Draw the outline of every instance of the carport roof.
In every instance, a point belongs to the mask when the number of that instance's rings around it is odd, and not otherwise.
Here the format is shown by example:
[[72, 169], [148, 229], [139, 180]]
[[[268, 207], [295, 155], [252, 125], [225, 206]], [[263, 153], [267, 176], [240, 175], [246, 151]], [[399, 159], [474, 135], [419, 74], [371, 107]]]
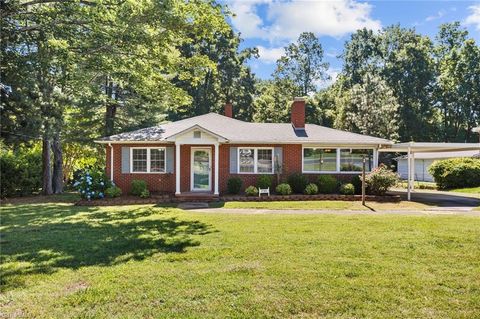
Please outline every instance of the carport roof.
[[480, 150], [480, 143], [442, 143], [420, 142], [407, 142], [405, 143], [398, 143], [391, 146], [391, 147], [379, 149], [380, 152], [409, 152], [448, 152], [461, 151]]

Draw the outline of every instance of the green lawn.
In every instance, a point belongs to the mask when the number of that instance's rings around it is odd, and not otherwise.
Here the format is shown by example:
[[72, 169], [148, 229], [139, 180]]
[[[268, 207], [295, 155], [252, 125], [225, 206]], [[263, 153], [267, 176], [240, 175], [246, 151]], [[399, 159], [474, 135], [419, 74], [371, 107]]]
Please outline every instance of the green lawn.
[[464, 188], [456, 189], [452, 189], [447, 191], [454, 192], [469, 194], [478, 194], [476, 195], [480, 196], [480, 185], [479, 187]]
[[480, 218], [463, 216], [337, 215], [265, 215], [194, 213], [166, 207], [142, 206], [112, 207], [76, 207], [66, 203], [47, 203], [43, 204], [8, 205], [1, 208], [1, 272], [0, 317], [59, 318], [143, 318], [147, 317], [234, 318], [270, 317], [325, 318], [477, 318], [480, 310]]

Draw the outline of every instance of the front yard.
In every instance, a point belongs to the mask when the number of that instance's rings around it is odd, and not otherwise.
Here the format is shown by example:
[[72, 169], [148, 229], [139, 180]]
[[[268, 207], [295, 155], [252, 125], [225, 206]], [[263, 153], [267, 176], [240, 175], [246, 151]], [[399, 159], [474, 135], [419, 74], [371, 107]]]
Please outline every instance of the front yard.
[[31, 203], [5, 206], [1, 208], [1, 272], [0, 317], [59, 318], [85, 317], [108, 318], [222, 317], [377, 318], [475, 318], [480, 312], [480, 218], [463, 216], [341, 215], [315, 215], [273, 214], [265, 215], [193, 213], [170, 207], [142, 206], [112, 207], [75, 207], [68, 203]]

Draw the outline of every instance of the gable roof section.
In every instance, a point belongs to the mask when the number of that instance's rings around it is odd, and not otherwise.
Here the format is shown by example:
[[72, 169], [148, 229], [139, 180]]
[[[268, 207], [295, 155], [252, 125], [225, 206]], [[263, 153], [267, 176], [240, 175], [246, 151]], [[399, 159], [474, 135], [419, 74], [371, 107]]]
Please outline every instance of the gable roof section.
[[196, 126], [200, 127], [205, 130], [225, 139], [228, 143], [277, 144], [300, 143], [309, 144], [336, 145], [393, 145], [391, 141], [385, 139], [343, 131], [312, 124], [306, 124], [304, 132], [299, 133], [290, 123], [256, 123], [246, 122], [214, 113], [207, 114], [198, 116], [157, 126], [119, 134], [99, 139], [97, 142], [102, 143], [115, 143], [124, 142], [128, 143], [143, 142], [161, 142], [169, 141], [171, 137], [186, 131]]

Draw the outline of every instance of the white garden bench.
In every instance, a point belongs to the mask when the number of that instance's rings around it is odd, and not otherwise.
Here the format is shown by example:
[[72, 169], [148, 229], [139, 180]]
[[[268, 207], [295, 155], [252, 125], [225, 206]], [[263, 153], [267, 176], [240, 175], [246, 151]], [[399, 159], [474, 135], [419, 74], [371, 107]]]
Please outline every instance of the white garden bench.
[[259, 197], [261, 197], [261, 194], [268, 194], [266, 195], [270, 196], [270, 189], [269, 187], [265, 189], [263, 189], [259, 188], [258, 193]]

